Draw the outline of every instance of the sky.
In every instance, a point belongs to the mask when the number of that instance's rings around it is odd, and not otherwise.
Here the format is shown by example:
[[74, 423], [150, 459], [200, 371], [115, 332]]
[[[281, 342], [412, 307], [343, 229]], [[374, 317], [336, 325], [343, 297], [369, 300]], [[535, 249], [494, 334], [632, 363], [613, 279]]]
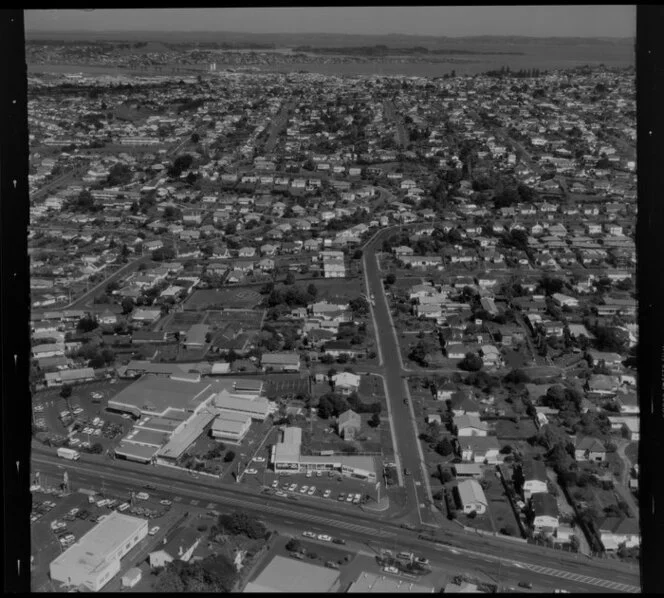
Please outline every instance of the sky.
[[432, 35], [439, 36], [514, 35], [538, 37], [634, 37], [636, 28], [636, 7], [631, 5], [519, 6], [495, 6], [434, 6], [251, 8], [157, 9], [31, 10], [25, 12], [25, 23], [27, 31], [217, 31], [257, 33], [319, 33]]

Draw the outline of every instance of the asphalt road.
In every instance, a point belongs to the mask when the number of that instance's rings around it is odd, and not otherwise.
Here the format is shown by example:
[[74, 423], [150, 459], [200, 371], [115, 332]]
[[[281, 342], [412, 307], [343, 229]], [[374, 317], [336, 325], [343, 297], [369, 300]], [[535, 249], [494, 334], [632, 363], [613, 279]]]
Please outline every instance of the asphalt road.
[[[106, 494], [124, 498], [129, 496], [129, 492], [143, 490], [148, 482], [156, 487], [147, 491], [155, 498], [166, 497], [188, 509], [215, 510], [238, 508], [257, 515], [268, 523], [274, 522], [280, 525], [290, 522], [297, 534], [308, 529], [346, 539], [350, 543], [367, 546], [373, 549], [411, 550], [430, 559], [434, 563], [440, 563], [459, 571], [482, 570], [502, 584], [512, 584], [529, 580], [535, 589], [548, 590], [559, 587], [573, 591], [605, 591], [638, 592], [638, 574], [627, 570], [617, 563], [587, 561], [581, 557], [516, 543], [510, 546], [507, 558], [504, 542], [494, 542], [487, 538], [464, 534], [447, 534], [433, 542], [419, 538], [416, 532], [407, 531], [390, 522], [376, 523], [375, 519], [362, 513], [352, 517], [338, 513], [321, 513], [321, 509], [311, 501], [294, 501], [273, 496], [259, 495], [238, 485], [224, 487], [217, 479], [199, 476], [194, 484], [189, 476], [173, 471], [117, 461], [113, 462], [97, 457], [83, 456], [79, 462], [66, 461], [39, 449], [32, 452], [32, 472], [38, 471], [52, 480], [67, 471], [74, 491], [80, 488], [99, 490], [103, 486]], [[541, 551], [549, 554], [548, 558], [542, 558]]]

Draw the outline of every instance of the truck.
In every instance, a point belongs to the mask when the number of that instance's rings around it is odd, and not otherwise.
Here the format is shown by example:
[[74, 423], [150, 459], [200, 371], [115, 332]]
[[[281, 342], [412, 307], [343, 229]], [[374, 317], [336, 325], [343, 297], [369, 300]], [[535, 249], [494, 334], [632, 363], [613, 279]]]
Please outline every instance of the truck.
[[80, 453], [73, 449], [62, 447], [57, 449], [57, 455], [62, 458], [70, 460], [76, 460], [80, 459]]

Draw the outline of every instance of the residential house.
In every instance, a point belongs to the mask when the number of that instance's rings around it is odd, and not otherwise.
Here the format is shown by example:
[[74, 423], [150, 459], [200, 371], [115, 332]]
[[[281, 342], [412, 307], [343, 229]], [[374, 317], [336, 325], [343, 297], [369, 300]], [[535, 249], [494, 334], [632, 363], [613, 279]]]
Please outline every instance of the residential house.
[[523, 462], [522, 468], [523, 480], [523, 495], [525, 501], [529, 501], [531, 497], [535, 494], [548, 492], [546, 467], [542, 461], [538, 461], [530, 459]]
[[622, 544], [627, 548], [635, 547], [640, 545], [640, 533], [639, 522], [637, 518], [619, 517], [607, 517], [599, 526], [600, 539], [606, 551], [616, 551]]
[[349, 372], [341, 372], [334, 375], [332, 378], [334, 385], [334, 389], [342, 394], [347, 395], [358, 391], [361, 378], [359, 375]]
[[471, 436], [459, 438], [459, 442], [462, 460], [468, 462], [496, 464], [500, 462], [500, 444], [495, 436]]
[[165, 567], [169, 562], [178, 560], [183, 562], [188, 563], [203, 537], [193, 527], [181, 527], [171, 539], [164, 538], [163, 544], [151, 552], [148, 557], [151, 568]]
[[591, 437], [584, 437], [582, 438], [578, 438], [575, 443], [575, 459], [578, 461], [583, 461], [602, 462], [606, 460], [606, 449], [602, 442], [599, 439]]
[[535, 493], [531, 499], [531, 508], [533, 516], [533, 530], [535, 534], [555, 534], [559, 524], [559, 512], [556, 499], [551, 495], [547, 493]]
[[350, 409], [338, 415], [337, 427], [339, 435], [347, 441], [351, 441], [354, 440], [361, 430], [361, 416], [352, 410]]
[[471, 479], [467, 479], [458, 483], [457, 490], [461, 507], [464, 513], [468, 513], [475, 512], [480, 515], [486, 512], [488, 505], [487, 499], [481, 486], [477, 480]]
[[298, 353], [294, 352], [276, 352], [272, 353], [266, 353], [261, 356], [261, 365], [264, 370], [271, 369], [281, 371], [291, 371], [296, 372], [300, 370], [300, 357]]
[[457, 433], [458, 437], [479, 436], [488, 436], [489, 427], [487, 423], [480, 420], [479, 415], [472, 413], [471, 414], [466, 413], [454, 418], [454, 424], [457, 429]]

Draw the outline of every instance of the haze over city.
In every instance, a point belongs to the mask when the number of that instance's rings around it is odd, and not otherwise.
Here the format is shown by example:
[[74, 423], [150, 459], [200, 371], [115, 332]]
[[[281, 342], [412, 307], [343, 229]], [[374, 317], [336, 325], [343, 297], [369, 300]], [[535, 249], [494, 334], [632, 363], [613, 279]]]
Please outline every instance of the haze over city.
[[26, 29], [31, 30], [68, 31], [74, 30], [99, 31], [220, 31], [258, 33], [327, 33], [381, 35], [389, 34], [428, 35], [457, 37], [485, 35], [551, 37], [634, 37], [636, 6], [622, 5], [566, 5], [562, 6], [469, 6], [425, 7], [417, 6], [361, 7], [157, 9], [34, 10], [26, 12]]

